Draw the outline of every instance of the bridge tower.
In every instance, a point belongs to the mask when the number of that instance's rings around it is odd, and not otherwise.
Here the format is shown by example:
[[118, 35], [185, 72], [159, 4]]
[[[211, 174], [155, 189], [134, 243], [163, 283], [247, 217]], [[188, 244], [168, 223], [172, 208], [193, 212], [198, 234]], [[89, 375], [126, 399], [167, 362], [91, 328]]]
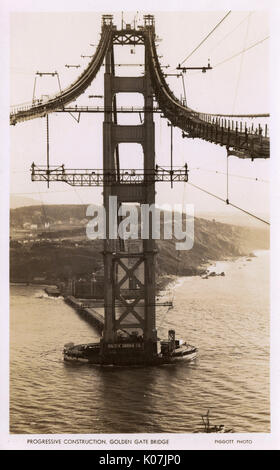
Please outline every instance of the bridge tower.
[[[155, 313], [155, 242], [152, 237], [151, 213], [148, 233], [145, 239], [133, 244], [112, 235], [112, 224], [118, 229], [122, 218], [113, 215], [124, 204], [145, 204], [150, 205], [155, 203], [155, 180], [148, 177], [154, 172], [155, 164], [155, 135], [153, 115], [153, 94], [148, 63], [147, 50], [145, 50], [145, 71], [143, 76], [136, 77], [116, 76], [114, 64], [114, 45], [145, 45], [145, 36], [141, 30], [132, 29], [128, 26], [112, 33], [112, 40], [105, 57], [104, 93], [103, 154], [103, 167], [104, 175], [116, 175], [115, 183], [103, 186], [103, 201], [106, 214], [104, 249], [104, 297], [105, 323], [101, 345], [101, 353], [109, 357], [118, 342], [119, 333], [125, 331], [131, 337], [139, 338], [138, 347], [143, 350], [141, 356], [152, 356], [157, 353], [157, 337]], [[119, 154], [119, 147], [120, 143], [136, 143], [142, 145], [143, 155], [143, 179], [141, 183], [123, 184], [118, 177], [120, 169]], [[117, 124], [116, 101], [116, 95], [121, 92], [128, 93], [141, 93], [144, 98], [144, 121], [139, 125], [121, 125]], [[144, 28], [154, 28], [154, 17], [146, 14]], [[107, 14], [103, 19], [104, 24], [108, 24], [113, 18]], [[127, 289], [127, 285], [134, 288]]]
[[[64, 357], [85, 360], [100, 364], [140, 364], [168, 362], [172, 360], [175, 347], [175, 332], [171, 330], [167, 341], [161, 341], [157, 338], [155, 303], [155, 261], [156, 251], [153, 229], [155, 194], [155, 182], [188, 182], [187, 165], [180, 169], [158, 167], [155, 163], [155, 130], [153, 114], [161, 109], [153, 109], [154, 79], [152, 62], [155, 31], [153, 15], [144, 15], [144, 25], [138, 28], [127, 25], [117, 29], [113, 22], [113, 15], [103, 15], [101, 40], [91, 64], [81, 78], [81, 88], [66, 91], [65, 99], [70, 100], [84, 90], [105, 59], [104, 85], [103, 158], [103, 169], [68, 169], [61, 165], [50, 166], [48, 158], [46, 167], [37, 166], [33, 163], [31, 167], [31, 181], [59, 181], [75, 186], [103, 186], [104, 228], [104, 327], [100, 343], [77, 346], [68, 345], [64, 350]], [[144, 76], [115, 76], [114, 49], [115, 45], [144, 46]], [[117, 107], [117, 93], [139, 93], [143, 95], [144, 107], [139, 109], [128, 108], [128, 112], [142, 113], [144, 118], [139, 125], [118, 125], [118, 112], [127, 112]], [[119, 155], [119, 146], [124, 143], [141, 145], [143, 158], [140, 169], [122, 169]], [[80, 113], [102, 112], [99, 108], [82, 107], [68, 108], [62, 105], [61, 96], [58, 103], [50, 101], [45, 105], [38, 105], [35, 112], [39, 115], [44, 115], [49, 111], [78, 113], [77, 123]], [[125, 239], [123, 219], [128, 204], [135, 209], [137, 216], [136, 226], [138, 231], [137, 241]], [[195, 353], [195, 348], [187, 346], [175, 354], [191, 355]], [[34, 107], [29, 110], [19, 111], [20, 119], [25, 120], [29, 111], [33, 117]], [[12, 123], [18, 118], [11, 118]]]

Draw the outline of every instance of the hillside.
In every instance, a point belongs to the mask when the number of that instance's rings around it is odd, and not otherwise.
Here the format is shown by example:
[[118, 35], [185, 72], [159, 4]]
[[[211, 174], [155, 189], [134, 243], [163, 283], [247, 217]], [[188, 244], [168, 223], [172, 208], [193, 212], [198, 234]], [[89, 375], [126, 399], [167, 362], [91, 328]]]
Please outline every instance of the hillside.
[[11, 194], [10, 195], [10, 208], [13, 209], [25, 206], [33, 206], [40, 203], [39, 202], [39, 201], [29, 197], [25, 197], [21, 195]]
[[[87, 206], [77, 205], [52, 206], [36, 206], [19, 208], [11, 210], [11, 228], [10, 273], [12, 281], [32, 281], [35, 277], [50, 282], [60, 279], [66, 279], [72, 276], [84, 276], [102, 270], [103, 260], [102, 256], [103, 244], [102, 240], [89, 240], [86, 236], [86, 227], [87, 220], [85, 216]], [[158, 279], [163, 276], [176, 275], [194, 275], [202, 273], [206, 265], [212, 261], [225, 259], [238, 256], [247, 255], [255, 249], [269, 249], [269, 230], [250, 227], [244, 227], [231, 225], [208, 220], [201, 218], [195, 218], [195, 239], [193, 248], [188, 251], [176, 251], [175, 246], [175, 240], [157, 240], [157, 271]], [[35, 231], [30, 228], [24, 230], [23, 226], [31, 223], [39, 225]], [[47, 229], [43, 228], [46, 221], [50, 224]]]

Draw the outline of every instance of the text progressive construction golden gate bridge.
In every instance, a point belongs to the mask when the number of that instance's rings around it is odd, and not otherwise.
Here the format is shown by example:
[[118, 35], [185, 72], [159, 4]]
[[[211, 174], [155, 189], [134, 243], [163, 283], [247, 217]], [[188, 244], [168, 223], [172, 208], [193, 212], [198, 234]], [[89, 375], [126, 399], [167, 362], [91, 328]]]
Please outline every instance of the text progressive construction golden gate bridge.
[[[155, 182], [169, 181], [173, 182], [188, 181], [188, 170], [186, 165], [181, 169], [173, 168], [172, 157], [172, 126], [180, 128], [183, 132], [183, 137], [198, 138], [226, 147], [228, 156], [232, 155], [242, 158], [270, 158], [270, 145], [267, 128], [263, 129], [259, 126], [254, 132], [244, 124], [236, 122], [233, 118], [246, 116], [207, 114], [195, 111], [184, 104], [174, 96], [167, 83], [157, 55], [154, 16], [144, 14], [144, 24], [137, 27], [125, 24], [119, 29], [113, 24], [113, 15], [103, 15], [101, 37], [95, 53], [88, 66], [73, 84], [56, 95], [43, 100], [35, 101], [23, 107], [13, 107], [10, 117], [10, 124], [14, 125], [23, 121], [46, 116], [48, 129], [48, 114], [53, 112], [76, 113], [104, 113], [103, 132], [103, 169], [68, 170], [62, 165], [53, 167], [49, 165], [48, 150], [47, 144], [47, 165], [43, 167], [32, 164], [32, 181], [63, 182], [73, 186], [103, 186], [103, 200], [106, 213], [106, 237], [104, 241], [104, 328], [101, 343], [101, 353], [110, 363], [112, 352], [111, 346], [118, 343], [119, 332], [140, 330], [143, 336], [143, 348], [135, 351], [140, 363], [157, 355], [157, 345], [158, 341], [155, 316], [155, 260], [156, 250], [150, 223], [148, 238], [142, 241], [141, 250], [129, 251], [124, 240], [109, 239], [109, 201], [111, 196], [117, 196], [117, 209], [126, 203], [155, 204]], [[144, 46], [145, 52], [144, 75], [136, 77], [115, 76], [114, 45], [131, 46]], [[155, 165], [155, 135], [153, 114], [157, 112], [162, 113], [169, 121], [171, 128], [171, 166], [166, 169]], [[104, 87], [104, 107], [68, 106], [87, 89], [96, 76], [105, 60]], [[119, 155], [119, 143], [140, 143], [143, 150], [143, 169], [133, 171], [120, 168]], [[117, 108], [116, 93], [141, 93], [144, 98], [144, 108]], [[127, 113], [134, 112], [143, 114], [143, 122], [139, 125], [118, 125], [117, 118], [119, 112]], [[123, 292], [128, 281], [133, 287], [129, 300]], [[247, 115], [247, 117], [265, 117], [269, 115]], [[188, 68], [179, 66], [178, 69], [184, 72]], [[142, 277], [138, 275], [140, 265], [142, 269]], [[207, 67], [199, 67], [203, 71], [210, 67], [209, 63]], [[153, 106], [155, 97], [158, 106]]]

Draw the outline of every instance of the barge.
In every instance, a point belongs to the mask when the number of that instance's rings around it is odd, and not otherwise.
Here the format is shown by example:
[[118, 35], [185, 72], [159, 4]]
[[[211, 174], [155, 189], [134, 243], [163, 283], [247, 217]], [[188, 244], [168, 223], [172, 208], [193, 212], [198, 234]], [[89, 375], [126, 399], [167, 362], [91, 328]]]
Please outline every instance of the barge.
[[65, 361], [72, 361], [100, 365], [116, 365], [120, 366], [143, 365], [155, 365], [168, 364], [184, 360], [191, 361], [195, 359], [198, 351], [196, 347], [188, 344], [184, 341], [175, 339], [175, 330], [169, 330], [167, 340], [158, 340], [154, 342], [144, 341], [142, 336], [137, 335], [137, 333], [131, 334], [127, 337], [118, 336], [114, 343], [107, 343], [101, 338], [100, 342], [85, 344], [74, 345], [74, 343], [69, 343], [64, 346], [63, 354]]

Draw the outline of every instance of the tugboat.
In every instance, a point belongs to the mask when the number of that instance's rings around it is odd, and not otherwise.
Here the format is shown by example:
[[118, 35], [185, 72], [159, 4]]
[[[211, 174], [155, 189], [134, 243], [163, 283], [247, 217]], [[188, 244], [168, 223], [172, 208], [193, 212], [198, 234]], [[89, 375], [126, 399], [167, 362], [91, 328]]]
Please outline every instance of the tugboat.
[[167, 362], [172, 362], [180, 360], [192, 360], [196, 358], [198, 349], [194, 346], [190, 345], [185, 341], [181, 339], [177, 340], [175, 336], [175, 330], [168, 330], [168, 340], [160, 340], [161, 351], [161, 355], [163, 359]]
[[63, 352], [65, 361], [73, 361], [84, 362], [92, 364], [107, 365], [157, 365], [173, 363], [183, 360], [190, 361], [196, 359], [198, 349], [182, 340], [176, 340], [174, 330], [169, 330], [167, 340], [158, 340], [155, 342], [145, 342], [142, 336], [133, 331], [128, 337], [118, 336], [116, 342], [112, 343], [105, 343], [102, 338], [99, 343], [94, 343], [75, 345], [72, 343], [65, 344]]

